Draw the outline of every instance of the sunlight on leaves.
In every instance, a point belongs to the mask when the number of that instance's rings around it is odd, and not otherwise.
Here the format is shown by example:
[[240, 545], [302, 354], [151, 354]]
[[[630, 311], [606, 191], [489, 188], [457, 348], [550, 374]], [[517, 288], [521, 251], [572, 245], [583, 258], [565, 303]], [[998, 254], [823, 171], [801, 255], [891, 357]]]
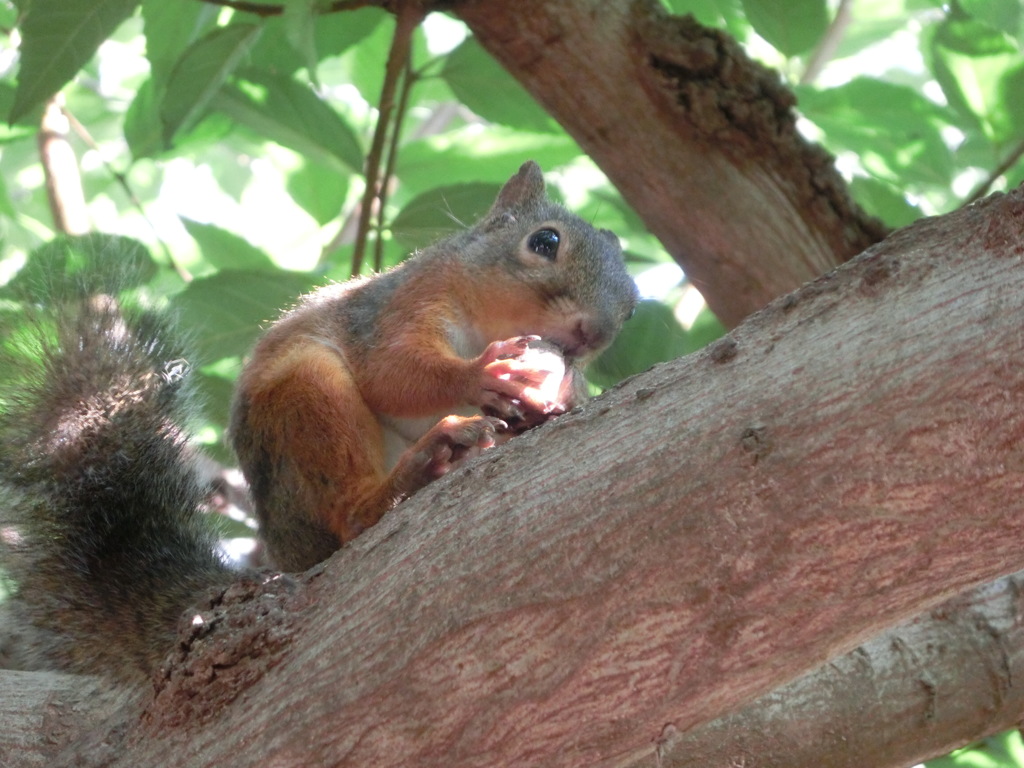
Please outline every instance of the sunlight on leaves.
[[209, 33], [188, 48], [172, 70], [161, 105], [160, 114], [163, 125], [163, 140], [169, 144], [177, 133], [192, 127], [205, 114], [208, 104], [257, 39], [261, 28], [255, 25], [234, 25], [217, 29]]
[[16, 121], [54, 95], [89, 61], [99, 46], [134, 10], [139, 0], [94, 0], [88, 3], [65, 0], [33, 0], [20, 26], [22, 40], [17, 92], [8, 117], [11, 122]]

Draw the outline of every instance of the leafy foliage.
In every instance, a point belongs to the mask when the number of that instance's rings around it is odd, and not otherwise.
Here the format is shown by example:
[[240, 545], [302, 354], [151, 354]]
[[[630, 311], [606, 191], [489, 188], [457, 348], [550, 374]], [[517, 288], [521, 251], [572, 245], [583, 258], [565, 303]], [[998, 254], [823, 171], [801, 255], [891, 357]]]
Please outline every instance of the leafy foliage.
[[824, 34], [828, 25], [828, 9], [825, 0], [744, 0], [742, 4], [748, 21], [761, 36], [787, 57], [808, 53]]
[[[152, 299], [177, 308], [206, 359], [201, 385], [210, 398], [208, 435], [215, 446], [223, 428], [232, 377], [256, 332], [299, 294], [327, 279], [348, 278], [366, 159], [394, 25], [393, 17], [374, 7], [320, 15], [315, 0], [286, 0], [279, 15], [255, 15], [196, 0], [22, 0], [0, 3], [0, 23], [9, 40], [0, 62], [0, 105], [11, 123], [0, 129], [0, 274], [0, 311], [6, 321], [18, 322], [9, 293], [95, 248], [116, 247], [152, 253], [149, 272], [138, 277]], [[807, 132], [835, 154], [858, 202], [892, 226], [953, 209], [975, 193], [1016, 186], [1024, 177], [1024, 14], [1020, 0], [860, 0], [838, 17], [827, 0], [662, 0], [667, 9], [725, 29], [794, 85]], [[652, 364], [694, 350], [722, 332], [712, 315], [693, 304], [693, 289], [664, 276], [672, 261], [576, 144], [451, 17], [435, 14], [414, 35], [408, 73], [405, 116], [395, 135], [394, 175], [380, 225], [372, 234], [383, 267], [486, 210], [498, 186], [528, 157], [538, 160], [571, 208], [622, 237], [639, 282], [661, 301], [645, 302], [616, 345], [593, 369], [593, 380], [603, 386]], [[41, 106], [59, 90], [73, 122], [69, 140], [81, 159], [82, 182], [94, 228], [116, 238], [59, 239], [52, 225], [35, 138]], [[994, 765], [1024, 765], [1006, 750]], [[977, 765], [957, 756], [939, 764]]]
[[949, 755], [929, 762], [927, 768], [1007, 768], [1024, 765], [1024, 744], [1019, 731], [1014, 730], [993, 736], [954, 752]]
[[21, 53], [23, 68], [32, 75], [21, 79], [8, 117], [12, 122], [24, 116], [31, 109], [39, 105], [57, 91], [85, 65], [99, 46], [134, 10], [138, 0], [98, 0], [87, 5], [67, 3], [62, 0], [33, 0], [26, 3], [20, 25], [23, 37]]
[[165, 144], [171, 144], [175, 135], [194, 126], [205, 113], [210, 102], [258, 38], [261, 28], [254, 24], [236, 24], [216, 28], [188, 47], [176, 63], [170, 74], [160, 105], [160, 120]]

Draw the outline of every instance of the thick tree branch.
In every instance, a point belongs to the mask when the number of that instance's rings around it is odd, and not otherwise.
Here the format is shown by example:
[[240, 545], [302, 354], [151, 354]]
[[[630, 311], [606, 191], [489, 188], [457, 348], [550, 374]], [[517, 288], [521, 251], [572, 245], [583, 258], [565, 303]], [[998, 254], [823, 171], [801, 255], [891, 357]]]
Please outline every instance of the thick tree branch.
[[7, 768], [26, 768], [30, 766], [52, 766], [60, 753], [67, 749], [97, 762], [111, 749], [111, 745], [103, 745], [104, 737], [138, 715], [140, 692], [113, 689], [110, 684], [92, 677], [0, 670], [0, 764]]
[[764, 696], [746, 708], [685, 733], [668, 728], [654, 760], [640, 761], [633, 768], [699, 768], [753, 764], [763, 768], [815, 768], [826, 763], [832, 768], [899, 767], [913, 765], [1019, 723], [1024, 712], [1024, 688], [1018, 683], [1024, 676], [1024, 572], [950, 600], [908, 624], [891, 630], [807, 675]]
[[[1016, 684], [1024, 675], [1024, 575], [1020, 573], [951, 599], [908, 624], [896, 627], [824, 666], [768, 694], [739, 711], [686, 732], [667, 724], [652, 754], [632, 764], [634, 768], [702, 768], [753, 763], [764, 768], [817, 768], [826, 757], [833, 768], [907, 766], [1017, 724], [1024, 709], [1024, 688]], [[44, 673], [0, 673], [0, 753], [12, 766], [49, 765], [70, 743], [80, 755], [90, 734], [102, 742], [103, 720], [116, 723], [132, 716], [126, 698], [106, 689], [94, 679]]]
[[721, 32], [700, 27], [692, 19], [667, 17], [656, 0], [550, 3], [539, 0], [511, 3], [478, 1], [456, 3], [452, 10], [469, 25], [478, 39], [582, 145], [689, 275], [720, 319], [731, 327], [770, 300], [814, 278], [881, 238], [883, 229], [853, 206], [829, 156], [806, 143], [796, 131], [792, 95], [782, 87], [777, 75], [750, 62], [737, 45]]
[[[647, 765], [667, 739], [722, 717], [961, 591], [1024, 567], [1024, 365], [1024, 247], [1024, 193], [1018, 191], [901, 231], [857, 261], [776, 302], [705, 352], [655, 368], [578, 412], [515, 440], [424, 490], [342, 551], [292, 594], [254, 595], [248, 613], [214, 623], [221, 629], [185, 643], [138, 726], [125, 732], [115, 765], [267, 765]], [[918, 754], [946, 734], [908, 732]]]

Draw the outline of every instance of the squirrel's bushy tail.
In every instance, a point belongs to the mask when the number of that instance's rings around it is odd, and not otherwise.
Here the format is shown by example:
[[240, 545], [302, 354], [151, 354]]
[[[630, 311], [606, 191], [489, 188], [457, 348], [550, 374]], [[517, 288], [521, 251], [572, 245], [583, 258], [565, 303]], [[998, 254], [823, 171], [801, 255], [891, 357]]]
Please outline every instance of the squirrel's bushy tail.
[[201, 509], [205, 494], [183, 427], [189, 416], [188, 364], [167, 322], [154, 314], [124, 311], [111, 296], [96, 294], [61, 303], [4, 340], [6, 357], [0, 405], [0, 563], [14, 587], [7, 607], [29, 635], [19, 645], [29, 647], [34, 665], [133, 679], [156, 668], [170, 648], [181, 613], [211, 586], [227, 584], [233, 574], [216, 553], [216, 538], [205, 523]]

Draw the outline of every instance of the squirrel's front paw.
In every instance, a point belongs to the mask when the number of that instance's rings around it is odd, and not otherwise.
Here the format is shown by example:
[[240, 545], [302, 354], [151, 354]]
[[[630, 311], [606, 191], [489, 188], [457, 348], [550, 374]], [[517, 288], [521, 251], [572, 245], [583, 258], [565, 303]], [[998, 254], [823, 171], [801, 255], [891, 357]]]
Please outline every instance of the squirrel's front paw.
[[557, 349], [535, 337], [528, 336], [492, 343], [480, 358], [484, 363], [482, 371], [480, 404], [484, 413], [497, 416], [513, 424], [516, 432], [541, 423], [552, 416], [565, 412], [570, 407], [563, 382], [567, 374], [565, 360]]
[[405, 494], [411, 493], [452, 470], [470, 458], [495, 445], [495, 432], [508, 430], [507, 424], [500, 419], [489, 416], [447, 416], [425, 434], [405, 453], [396, 470], [402, 477], [397, 484]]

